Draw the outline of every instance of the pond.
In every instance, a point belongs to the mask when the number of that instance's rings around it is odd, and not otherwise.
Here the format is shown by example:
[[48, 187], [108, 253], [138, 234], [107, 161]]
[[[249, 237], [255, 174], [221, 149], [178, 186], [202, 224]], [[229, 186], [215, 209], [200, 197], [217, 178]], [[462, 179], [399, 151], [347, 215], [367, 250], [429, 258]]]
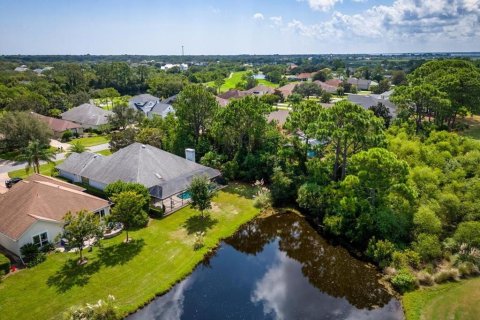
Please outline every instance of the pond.
[[222, 242], [218, 249], [198, 266], [191, 275], [176, 285], [166, 294], [157, 298], [145, 307], [129, 317], [130, 320], [147, 319], [342, 319], [404, 319], [403, 312], [399, 301], [390, 295], [379, 282], [380, 276], [374, 268], [354, 258], [343, 247], [331, 245], [323, 238], [301, 217], [292, 213], [254, 219], [242, 227], [236, 234]]

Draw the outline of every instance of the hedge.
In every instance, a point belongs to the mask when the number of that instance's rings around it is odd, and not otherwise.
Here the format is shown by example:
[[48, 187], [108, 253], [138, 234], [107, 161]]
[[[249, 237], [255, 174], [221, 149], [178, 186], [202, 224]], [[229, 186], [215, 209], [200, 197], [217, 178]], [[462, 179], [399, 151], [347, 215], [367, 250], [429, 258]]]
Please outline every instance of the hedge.
[[0, 253], [0, 275], [3, 274], [7, 274], [9, 273], [11, 264], [9, 258], [4, 255]]

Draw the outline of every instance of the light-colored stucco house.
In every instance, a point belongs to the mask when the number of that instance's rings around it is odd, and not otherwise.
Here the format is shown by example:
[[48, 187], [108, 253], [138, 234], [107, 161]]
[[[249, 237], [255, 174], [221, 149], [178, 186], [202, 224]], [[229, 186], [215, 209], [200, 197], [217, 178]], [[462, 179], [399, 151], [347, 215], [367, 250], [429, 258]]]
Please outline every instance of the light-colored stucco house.
[[102, 217], [110, 213], [110, 205], [108, 201], [85, 193], [83, 188], [51, 177], [36, 174], [15, 184], [11, 189], [4, 194], [0, 194], [0, 246], [20, 257], [20, 248], [27, 243], [35, 243], [39, 248], [54, 241], [57, 236], [63, 232], [63, 218], [68, 211], [74, 213], [84, 209], [98, 214]]
[[195, 163], [191, 148], [186, 150], [186, 155], [189, 160], [149, 145], [143, 145], [139, 143], [134, 143], [108, 156], [103, 156], [95, 153], [85, 152], [80, 154], [74, 153], [67, 158], [64, 162], [58, 165], [59, 175], [74, 182], [82, 182], [103, 191], [107, 185], [120, 180], [126, 182], [134, 182], [142, 184], [148, 189], [152, 199], [152, 204], [156, 206], [163, 206], [167, 212], [187, 203], [188, 196], [185, 192], [193, 178], [200, 175], [206, 176], [211, 180], [221, 175], [218, 170]]
[[62, 119], [81, 125], [85, 129], [98, 129], [102, 126], [106, 125], [109, 121], [108, 117], [114, 114], [112, 111], [109, 111], [88, 103], [84, 103], [65, 112], [61, 114]]

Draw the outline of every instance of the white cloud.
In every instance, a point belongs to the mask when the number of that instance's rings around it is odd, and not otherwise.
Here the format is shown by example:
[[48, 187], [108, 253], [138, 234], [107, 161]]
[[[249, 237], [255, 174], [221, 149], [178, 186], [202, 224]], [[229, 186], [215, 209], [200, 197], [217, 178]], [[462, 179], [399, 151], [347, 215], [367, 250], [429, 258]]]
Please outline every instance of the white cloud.
[[268, 19], [273, 23], [274, 26], [281, 26], [283, 24], [283, 20], [282, 16], [273, 16]]
[[[334, 12], [329, 20], [316, 24], [306, 25], [300, 21], [294, 20], [287, 24], [289, 29], [302, 35], [321, 39], [335, 37], [341, 37], [350, 39], [354, 36], [361, 38], [371, 38], [391, 40], [398, 39], [424, 38], [430, 40], [436, 38], [448, 38], [452, 39], [480, 37], [480, 0], [396, 0], [391, 6], [382, 5], [376, 6], [357, 14], [345, 14], [338, 12]], [[310, 0], [310, 6], [314, 1], [319, 9], [322, 4], [333, 1], [316, 1]]]
[[343, 1], [341, 0], [299, 0], [302, 1], [307, 1], [311, 9], [319, 11], [324, 11], [324, 12], [328, 11], [334, 7], [336, 3], [341, 2]]
[[253, 15], [253, 19], [258, 20], [264, 20], [264, 15], [261, 13], [256, 13]]

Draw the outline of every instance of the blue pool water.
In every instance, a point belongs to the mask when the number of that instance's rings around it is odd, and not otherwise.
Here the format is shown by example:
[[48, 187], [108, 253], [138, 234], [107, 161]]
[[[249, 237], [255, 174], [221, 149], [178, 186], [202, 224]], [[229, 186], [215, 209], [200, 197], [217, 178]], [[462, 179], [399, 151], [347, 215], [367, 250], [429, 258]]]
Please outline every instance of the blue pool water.
[[191, 196], [189, 192], [187, 191], [185, 192], [184, 192], [178, 195], [179, 198], [185, 200], [187, 200], [191, 198]]

